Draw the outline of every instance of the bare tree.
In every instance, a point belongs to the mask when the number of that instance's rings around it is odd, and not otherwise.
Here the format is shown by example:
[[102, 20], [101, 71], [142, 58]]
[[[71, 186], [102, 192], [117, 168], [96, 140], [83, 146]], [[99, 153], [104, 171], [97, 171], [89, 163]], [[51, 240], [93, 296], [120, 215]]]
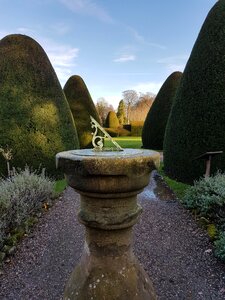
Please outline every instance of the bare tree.
[[127, 121], [129, 125], [130, 122], [130, 118], [131, 108], [138, 100], [138, 95], [136, 91], [134, 90], [127, 90], [122, 92], [123, 98], [126, 105], [127, 115]]
[[139, 102], [141, 102], [147, 106], [149, 108], [150, 108], [155, 98], [155, 95], [153, 93], [147, 92], [145, 93], [140, 93], [139, 100]]
[[103, 127], [107, 116], [109, 112], [110, 111], [114, 111], [114, 110], [113, 106], [106, 101], [105, 98], [102, 97], [98, 99], [96, 105], [96, 109], [99, 115], [101, 121], [101, 125], [103, 125]]
[[154, 100], [155, 95], [154, 97], [153, 95], [149, 93], [143, 94], [141, 93], [138, 101], [131, 109], [130, 119], [131, 123], [133, 121], [144, 121], [151, 106]]

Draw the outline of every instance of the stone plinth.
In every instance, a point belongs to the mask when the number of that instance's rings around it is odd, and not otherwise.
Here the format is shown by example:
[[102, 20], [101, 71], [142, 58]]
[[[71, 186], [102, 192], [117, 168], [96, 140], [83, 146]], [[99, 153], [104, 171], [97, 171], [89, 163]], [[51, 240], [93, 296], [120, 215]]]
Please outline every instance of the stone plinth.
[[158, 152], [147, 150], [126, 149], [120, 152], [95, 152], [91, 150], [83, 149], [85, 150], [75, 150], [63, 152], [57, 154], [57, 165], [64, 173], [69, 185], [75, 189], [80, 195], [81, 200], [80, 211], [78, 215], [80, 222], [85, 225], [86, 231], [85, 244], [81, 260], [79, 264], [73, 272], [66, 286], [64, 297], [65, 300], [73, 299], [80, 300], [146, 300], [157, 299], [152, 284], [148, 276], [135, 257], [132, 250], [132, 226], [136, 223], [141, 212], [141, 208], [137, 203], [137, 194], [148, 184], [151, 171], [160, 165], [160, 156]]

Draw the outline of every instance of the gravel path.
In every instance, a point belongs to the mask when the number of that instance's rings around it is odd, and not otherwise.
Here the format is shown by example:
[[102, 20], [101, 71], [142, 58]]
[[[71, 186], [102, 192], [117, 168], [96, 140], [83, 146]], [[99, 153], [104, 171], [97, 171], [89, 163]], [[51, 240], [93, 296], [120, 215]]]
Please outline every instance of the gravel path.
[[[212, 252], [212, 246], [204, 232], [197, 226], [189, 212], [183, 209], [175, 199], [173, 194], [155, 172], [151, 183], [138, 197], [141, 204], [144, 209], [140, 222], [135, 227], [135, 242], [134, 251], [145, 269], [151, 277], [157, 293], [159, 300], [188, 300], [192, 299], [217, 300], [225, 300], [225, 265], [215, 259]], [[62, 198], [41, 218], [39, 224], [34, 228], [33, 233], [24, 239], [20, 244], [14, 256], [10, 258], [10, 262], [3, 264], [3, 273], [0, 277], [0, 299], [21, 300], [57, 300], [62, 299], [64, 286], [70, 274], [80, 257], [83, 245], [84, 233], [83, 227], [77, 222], [76, 215], [79, 205], [79, 196], [69, 187], [64, 193]]]

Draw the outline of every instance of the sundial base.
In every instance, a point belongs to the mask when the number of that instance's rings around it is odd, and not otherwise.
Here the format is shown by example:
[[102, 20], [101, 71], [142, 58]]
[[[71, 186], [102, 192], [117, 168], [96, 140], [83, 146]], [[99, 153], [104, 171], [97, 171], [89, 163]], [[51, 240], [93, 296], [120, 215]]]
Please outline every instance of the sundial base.
[[120, 152], [94, 152], [86, 150], [75, 150], [59, 153], [57, 155], [57, 160], [58, 168], [64, 171], [67, 180], [70, 186], [74, 188], [80, 195], [81, 202], [78, 216], [79, 220], [85, 227], [86, 232], [85, 237], [85, 243], [81, 260], [71, 276], [66, 286], [64, 296], [64, 300], [104, 300], [155, 300], [156, 296], [150, 279], [139, 263], [132, 250], [132, 227], [137, 222], [142, 209], [137, 202], [137, 194], [148, 184], [151, 171], [160, 165], [160, 154], [154, 151], [146, 150], [126, 149]]

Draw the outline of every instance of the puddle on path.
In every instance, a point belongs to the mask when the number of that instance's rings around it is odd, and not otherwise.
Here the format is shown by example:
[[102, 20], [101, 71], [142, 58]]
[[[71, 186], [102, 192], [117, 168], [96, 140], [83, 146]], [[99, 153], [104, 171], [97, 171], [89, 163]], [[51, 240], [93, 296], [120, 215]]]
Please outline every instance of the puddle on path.
[[167, 185], [163, 179], [157, 172], [158, 171], [153, 171], [151, 177], [150, 183], [143, 191], [140, 195], [141, 199], [143, 199], [153, 201], [161, 200], [166, 201], [174, 201], [176, 198], [175, 194], [173, 192]]

